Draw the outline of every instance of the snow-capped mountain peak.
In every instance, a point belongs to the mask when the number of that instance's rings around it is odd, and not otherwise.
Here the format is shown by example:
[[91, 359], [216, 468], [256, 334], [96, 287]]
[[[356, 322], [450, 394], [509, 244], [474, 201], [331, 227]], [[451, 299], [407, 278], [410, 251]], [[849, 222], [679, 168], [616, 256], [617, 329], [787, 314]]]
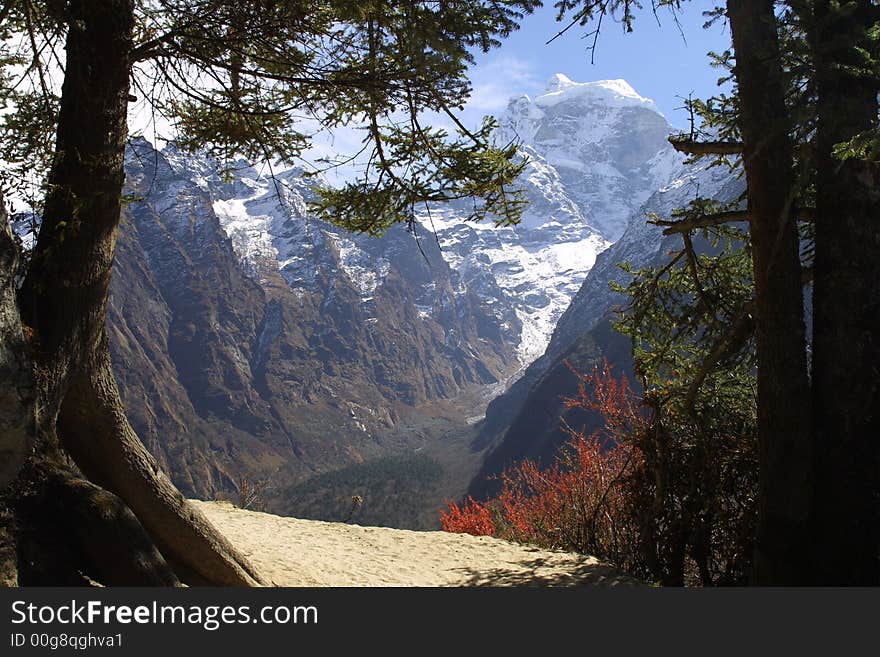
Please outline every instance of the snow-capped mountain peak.
[[560, 91], [565, 88], [570, 87], [576, 84], [572, 80], [562, 73], [556, 73], [548, 80], [545, 86], [545, 94]]
[[575, 82], [563, 74], [557, 73], [548, 80], [544, 93], [536, 98], [535, 102], [538, 106], [547, 107], [568, 101], [582, 99], [603, 104], [609, 107], [642, 107], [659, 113], [654, 101], [638, 94], [632, 86], [625, 80], [621, 79], [605, 80], [582, 83]]
[[460, 222], [460, 213], [441, 208], [433, 209], [433, 226], [448, 261], [460, 274], [464, 283], [484, 298], [501, 295], [502, 306], [513, 308], [522, 324], [518, 355], [525, 365], [542, 353], [556, 323], [599, 254], [621, 235], [630, 216], [653, 192], [670, 181], [682, 158], [670, 148], [666, 137], [673, 131], [651, 100], [638, 94], [628, 82], [620, 79], [581, 83], [559, 72], [549, 79], [545, 91], [533, 99], [526, 94], [512, 99], [500, 121], [499, 139], [505, 142], [517, 140], [527, 165], [518, 183], [529, 202], [521, 223], [514, 228], [499, 229]]
[[[500, 121], [500, 136], [506, 141], [517, 139], [555, 169], [569, 198], [578, 205], [588, 221], [606, 239], [614, 241], [623, 233], [628, 219], [655, 190], [668, 182], [673, 167], [668, 162], [671, 148], [666, 138], [673, 130], [652, 101], [640, 95], [627, 81], [620, 79], [577, 83], [559, 72], [549, 80], [545, 92], [533, 99], [525, 95], [512, 99]], [[655, 166], [662, 161], [666, 166]]]
[[[474, 302], [481, 306], [480, 332], [506, 344], [524, 366], [544, 352], [555, 326], [600, 254], [621, 234], [629, 216], [655, 191], [668, 183], [680, 160], [665, 140], [671, 129], [652, 101], [639, 95], [624, 79], [579, 83], [560, 73], [551, 78], [544, 93], [533, 99], [525, 95], [512, 99], [500, 123], [500, 136], [517, 135], [527, 167], [518, 183], [529, 203], [520, 225], [498, 229], [490, 223], [465, 223], [466, 207], [453, 205], [424, 210], [418, 234], [436, 234], [437, 253], [453, 271], [446, 289], [427, 278], [413, 292], [417, 318], [433, 325], [455, 306], [460, 311]], [[281, 173], [274, 180], [242, 160], [225, 167], [203, 156], [182, 153], [171, 144], [160, 157], [171, 171], [167, 179], [174, 189], [188, 181], [206, 195], [246, 274], [262, 285], [274, 286], [281, 279], [298, 294], [312, 294], [321, 286], [322, 272], [340, 274], [352, 285], [358, 313], [375, 322], [374, 299], [384, 286], [395, 287], [394, 260], [414, 248], [402, 233], [392, 241], [355, 236], [310, 217], [306, 203], [313, 184], [294, 170]], [[443, 339], [451, 344], [460, 341], [444, 319], [450, 332]], [[157, 207], [172, 201], [157, 199]]]

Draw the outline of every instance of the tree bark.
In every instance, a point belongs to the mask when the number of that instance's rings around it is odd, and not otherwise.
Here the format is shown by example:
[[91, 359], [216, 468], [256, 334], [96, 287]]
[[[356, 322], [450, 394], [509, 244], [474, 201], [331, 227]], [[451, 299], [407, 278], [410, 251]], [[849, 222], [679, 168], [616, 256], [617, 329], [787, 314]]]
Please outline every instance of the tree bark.
[[34, 361], [41, 412], [37, 433], [40, 449], [50, 454], [60, 443], [93, 481], [120, 496], [133, 511], [166, 557], [188, 581], [201, 584], [250, 585], [266, 583], [197, 510], [188, 505], [144, 448], [127, 421], [112, 373], [104, 323], [117, 228], [120, 216], [133, 23], [133, 0], [74, 0], [67, 5], [67, 57], [58, 124], [55, 159], [50, 172], [44, 216], [35, 252], [19, 298], [23, 321], [37, 336]]
[[32, 368], [16, 302], [15, 278], [18, 270], [18, 246], [13, 237], [2, 198], [0, 198], [0, 381], [4, 382], [0, 390], [0, 491], [14, 480], [32, 447], [35, 433], [36, 415], [35, 396]]
[[868, 2], [852, 3], [847, 9], [827, 0], [817, 0], [813, 16], [806, 16], [817, 73], [817, 204], [813, 301], [814, 321], [812, 375], [817, 478], [815, 556], [816, 583], [834, 585], [880, 585], [880, 334], [880, 165], [857, 158], [842, 161], [833, 154], [834, 146], [878, 127], [878, 77], [865, 69], [858, 49], [878, 53], [867, 31], [880, 17], [880, 10]]
[[18, 497], [15, 506], [19, 521], [16, 536], [19, 570], [18, 576], [20, 585], [81, 585], [178, 586], [180, 582], [130, 509], [118, 497], [75, 474], [69, 467], [53, 463], [52, 459], [38, 458], [27, 465], [29, 485]]
[[89, 479], [123, 498], [150, 533], [162, 553], [182, 578], [190, 583], [232, 586], [267, 583], [259, 574], [207, 520], [198, 510], [187, 502], [140, 441], [126, 418], [112, 371], [108, 346], [104, 343], [84, 373], [75, 377], [62, 405], [58, 426], [63, 445]]
[[810, 450], [809, 393], [798, 235], [792, 208], [793, 198], [792, 155], [774, 8], [773, 0], [728, 0], [727, 6], [736, 58], [735, 72], [741, 106], [740, 125], [743, 142], [743, 160], [747, 179], [751, 237], [755, 282], [758, 375], [759, 511], [753, 581], [760, 585], [789, 585], [803, 583], [809, 572], [805, 552], [809, 533], [812, 456]]

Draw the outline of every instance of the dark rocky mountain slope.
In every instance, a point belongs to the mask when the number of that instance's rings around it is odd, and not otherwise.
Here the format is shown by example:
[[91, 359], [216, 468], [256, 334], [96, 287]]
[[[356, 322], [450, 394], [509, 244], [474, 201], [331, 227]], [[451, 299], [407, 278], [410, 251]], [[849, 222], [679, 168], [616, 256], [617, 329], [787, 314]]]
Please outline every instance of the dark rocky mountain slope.
[[[519, 327], [515, 316], [501, 317], [476, 296], [461, 290], [457, 274], [445, 263], [436, 244], [426, 240], [420, 252], [405, 229], [393, 229], [381, 240], [351, 236], [301, 213], [308, 190], [295, 170], [282, 175], [278, 191], [244, 163], [236, 163], [229, 180], [215, 163], [181, 154], [171, 148], [159, 153], [143, 140], [132, 145], [127, 165], [128, 192], [132, 195], [120, 234], [108, 321], [117, 376], [131, 420], [141, 437], [186, 494], [208, 497], [233, 490], [239, 477], [271, 478], [276, 487], [322, 472], [418, 446], [426, 439], [412, 430], [419, 425], [420, 405], [454, 398], [498, 383], [518, 367], [514, 340], [505, 336]], [[245, 194], [258, 207], [272, 204], [279, 242], [290, 244], [282, 267], [261, 252], [236, 250], [236, 232], [222, 212]]]
[[241, 480], [268, 480], [268, 508], [276, 513], [342, 520], [356, 494], [365, 499], [356, 521], [421, 528], [436, 526], [438, 509], [514, 459], [526, 456], [546, 457], [558, 442], [559, 397], [574, 383], [563, 358], [586, 370], [603, 353], [624, 364], [626, 349], [602, 319], [617, 302], [606, 286], [622, 258], [641, 265], [662, 256], [660, 233], [643, 223], [646, 210], [666, 210], [727, 183], [720, 173], [684, 165], [665, 140], [672, 128], [652, 103], [621, 80], [579, 84], [557, 74], [540, 96], [515, 98], [501, 120], [501, 139], [519, 138], [528, 166], [520, 182], [531, 203], [521, 225], [504, 228], [462, 222], [465, 209], [451, 205], [420, 214], [417, 236], [398, 226], [379, 239], [349, 234], [308, 214], [314, 181], [295, 168], [272, 175], [243, 161], [223, 163], [167, 145], [160, 151], [142, 139], [131, 144], [127, 161], [127, 203], [119, 239], [108, 320], [117, 378], [134, 427], [186, 495], [232, 498]]

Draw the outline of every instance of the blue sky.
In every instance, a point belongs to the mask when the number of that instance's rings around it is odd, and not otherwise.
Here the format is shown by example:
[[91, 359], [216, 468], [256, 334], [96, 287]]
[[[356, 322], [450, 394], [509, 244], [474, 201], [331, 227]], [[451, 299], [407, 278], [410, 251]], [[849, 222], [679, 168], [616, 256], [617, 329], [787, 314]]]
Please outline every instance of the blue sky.
[[[684, 3], [684, 10], [677, 14], [680, 28], [667, 10], [661, 10], [656, 18], [649, 9], [638, 11], [633, 33], [625, 34], [621, 25], [608, 19], [604, 22], [593, 64], [587, 48], [593, 41], [582, 36], [593, 27], [574, 27], [549, 44], [545, 44], [567, 23], [556, 23], [552, 0], [547, 0], [544, 7], [524, 19], [520, 29], [505, 40], [500, 47], [478, 55], [469, 72], [474, 91], [461, 117], [466, 125], [477, 126], [485, 114], [500, 115], [512, 97], [541, 94], [552, 74], [562, 73], [577, 82], [624, 78], [641, 95], [652, 99], [674, 128], [687, 128], [688, 116], [684, 110], [682, 98], [693, 92], [695, 97], [706, 98], [718, 92], [716, 83], [722, 72], [710, 66], [707, 52], [722, 52], [730, 47], [730, 34], [724, 21], [718, 21], [707, 29], [702, 29], [706, 19], [701, 13], [715, 4], [701, 0]], [[334, 130], [333, 137], [319, 137], [309, 155], [312, 159], [332, 153], [353, 153], [359, 150], [362, 133], [350, 127]], [[344, 181], [352, 175], [350, 166], [327, 172], [331, 183]], [[430, 115], [428, 122], [454, 130], [449, 121], [443, 115]]]
[[705, 31], [702, 12], [713, 4], [697, 0], [686, 4], [678, 15], [681, 31], [676, 25], [671, 14], [665, 10], [660, 11], [656, 19], [649, 9], [638, 12], [633, 33], [625, 34], [622, 26], [605, 18], [593, 64], [587, 49], [593, 38], [584, 39], [585, 32], [592, 29], [576, 26], [548, 45], [544, 44], [565, 25], [555, 22], [555, 12], [551, 2], [524, 20], [520, 30], [511, 35], [500, 48], [479, 56], [471, 71], [474, 93], [466, 114], [470, 122], [478, 121], [481, 115], [502, 112], [510, 97], [526, 93], [533, 96], [541, 93], [548, 79], [555, 73], [563, 73], [576, 82], [622, 78], [628, 81], [638, 93], [655, 101], [661, 111], [675, 127], [685, 127], [688, 114], [675, 108], [683, 106], [680, 97], [694, 91], [695, 97], [707, 97], [717, 92], [716, 81], [722, 72], [711, 67], [706, 53], [712, 50], [720, 52], [730, 47], [730, 32], [721, 20]]
[[[604, 22], [593, 64], [587, 47], [593, 40], [584, 38], [585, 32], [593, 28], [576, 26], [550, 44], [546, 44], [566, 23], [556, 23], [552, 0], [547, 0], [544, 7], [524, 19], [520, 29], [504, 40], [500, 47], [477, 55], [477, 61], [470, 71], [473, 94], [461, 117], [466, 125], [477, 126], [485, 114], [501, 114], [511, 98], [524, 94], [539, 95], [553, 74], [561, 72], [576, 82], [623, 78], [640, 94], [654, 100], [660, 110], [675, 128], [685, 128], [688, 120], [681, 98], [691, 92], [697, 97], [707, 97], [717, 92], [716, 81], [721, 72], [711, 67], [706, 53], [712, 50], [720, 52], [730, 47], [729, 29], [720, 21], [705, 31], [702, 12], [715, 4], [701, 0], [684, 3], [684, 10], [678, 14], [680, 30], [669, 11], [663, 10], [655, 17], [649, 9], [638, 12], [633, 33], [625, 34], [621, 25], [608, 19]], [[314, 162], [317, 158], [331, 154], [354, 154], [359, 150], [363, 133], [350, 126], [317, 136], [305, 159]], [[157, 135], [151, 126], [144, 125], [146, 116], [132, 105], [133, 123], [142, 129], [148, 138], [162, 146], [161, 135], [171, 134], [164, 121]], [[352, 175], [351, 166], [328, 172], [331, 183], [344, 181]], [[444, 116], [432, 116], [429, 120], [436, 126], [452, 127]]]

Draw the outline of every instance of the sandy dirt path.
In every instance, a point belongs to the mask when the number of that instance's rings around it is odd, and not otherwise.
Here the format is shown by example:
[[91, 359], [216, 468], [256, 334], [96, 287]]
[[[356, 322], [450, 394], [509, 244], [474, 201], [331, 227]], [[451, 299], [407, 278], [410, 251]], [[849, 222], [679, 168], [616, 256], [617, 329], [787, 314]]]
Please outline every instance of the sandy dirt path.
[[497, 539], [436, 531], [413, 531], [288, 518], [238, 509], [229, 503], [193, 501], [208, 517], [264, 574], [279, 586], [425, 587], [454, 586], [631, 586], [639, 583], [590, 557], [571, 553], [542, 550]]

